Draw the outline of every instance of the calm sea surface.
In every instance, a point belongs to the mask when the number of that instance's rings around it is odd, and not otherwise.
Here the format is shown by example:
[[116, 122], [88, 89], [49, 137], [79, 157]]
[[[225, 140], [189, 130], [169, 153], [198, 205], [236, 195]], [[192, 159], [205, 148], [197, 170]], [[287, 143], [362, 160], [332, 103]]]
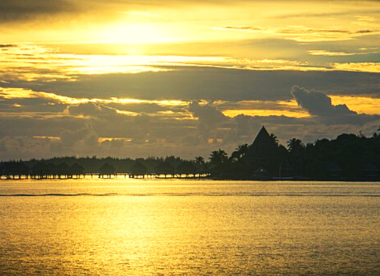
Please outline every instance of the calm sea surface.
[[110, 180], [88, 179], [82, 180], [0, 181], [0, 275], [343, 275], [380, 275], [380, 183], [286, 182], [257, 182], [189, 180], [133, 180], [121, 178]]

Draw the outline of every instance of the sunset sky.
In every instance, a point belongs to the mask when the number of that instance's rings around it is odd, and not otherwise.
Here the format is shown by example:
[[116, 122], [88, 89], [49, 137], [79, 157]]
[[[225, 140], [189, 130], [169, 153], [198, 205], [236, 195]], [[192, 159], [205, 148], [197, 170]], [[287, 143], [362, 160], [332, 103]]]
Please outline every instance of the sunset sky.
[[306, 143], [325, 137], [331, 139], [344, 132], [371, 136], [380, 127], [380, 1], [275, 1], [253, 0], [232, 1], [218, 0], [161, 1], [149, 0], [53, 0], [0, 0], [0, 160], [37, 158], [57, 156], [88, 156], [141, 157], [174, 155], [189, 159], [199, 155], [207, 158], [211, 150], [222, 148], [229, 153], [241, 143], [251, 143], [263, 124], [284, 143], [295, 136]]

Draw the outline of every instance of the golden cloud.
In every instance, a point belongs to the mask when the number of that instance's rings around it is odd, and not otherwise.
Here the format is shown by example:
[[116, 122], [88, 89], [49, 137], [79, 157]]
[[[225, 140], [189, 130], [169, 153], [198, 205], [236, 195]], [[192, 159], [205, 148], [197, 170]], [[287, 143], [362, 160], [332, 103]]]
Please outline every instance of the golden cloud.
[[255, 109], [250, 109], [248, 110], [225, 110], [224, 109], [223, 114], [228, 117], [235, 117], [239, 115], [254, 116], [268, 117], [269, 116], [283, 116], [295, 118], [306, 118], [310, 117], [309, 113], [302, 111], [297, 112], [284, 110], [275, 110]]
[[[156, 105], [164, 107], [183, 107], [187, 106], [189, 102], [175, 99], [171, 100], [147, 100], [143, 99], [123, 98], [112, 97], [107, 99], [93, 98], [79, 98], [64, 96], [49, 92], [44, 92], [36, 91], [20, 88], [6, 88], [0, 87], [0, 98], [7, 99], [27, 99], [36, 98], [47, 99], [64, 104], [69, 105], [77, 105], [90, 103], [107, 104], [133, 105], [140, 104], [149, 104]], [[118, 113], [130, 116], [135, 116], [138, 114], [133, 112], [117, 110]]]
[[351, 110], [356, 112], [360, 114], [376, 115], [380, 115], [380, 98], [375, 98], [367, 96], [341, 96], [329, 95], [332, 101], [333, 106], [334, 105], [340, 105], [345, 104]]
[[[0, 70], [0, 75], [5, 83], [7, 81], [23, 80], [30, 81], [41, 80], [50, 82], [58, 80], [75, 81], [79, 76], [86, 75], [120, 73], [134, 74], [148, 72], [163, 72], [175, 70], [176, 67], [204, 67], [245, 70], [282, 70], [305, 71], [321, 71], [338, 70], [368, 72], [379, 72], [378, 63], [334, 63], [330, 66], [316, 66], [306, 61], [291, 60], [283, 59], [259, 59], [237, 58], [218, 56], [174, 56], [170, 55], [166, 56], [120, 55], [84, 55], [66, 54], [60, 53], [57, 49], [35, 45], [30, 43], [0, 47], [0, 56], [3, 60]], [[308, 53], [317, 56], [347, 56], [361, 54], [376, 53], [378, 49], [371, 46], [371, 48], [362, 48], [359, 53], [342, 52], [335, 52], [324, 50], [309, 50]], [[160, 105], [167, 105], [178, 104], [183, 105], [186, 103], [160, 102]], [[66, 99], [61, 98], [62, 102], [73, 101], [79, 103], [78, 100]], [[49, 98], [52, 95], [44, 95]]]
[[310, 50], [307, 52], [311, 55], [318, 56], [350, 56], [358, 54], [358, 53], [339, 52], [335, 52], [323, 50]]
[[352, 31], [343, 29], [333, 28], [312, 28], [299, 25], [297, 26], [289, 26], [282, 28], [275, 27], [249, 26], [235, 26], [217, 27], [213, 27], [214, 30], [258, 33], [275, 36], [279, 36], [292, 40], [299, 42], [313, 42], [334, 41], [351, 40], [357, 37], [367, 35], [380, 34], [380, 30], [378, 28], [374, 29], [357, 29]]
[[270, 116], [284, 116], [296, 118], [306, 118], [311, 116], [308, 113], [298, 106], [297, 102], [294, 99], [289, 101], [262, 101], [258, 100], [250, 101], [241, 101], [233, 103], [224, 103], [219, 107], [222, 111], [225, 116], [230, 117], [235, 117], [239, 115], [254, 116], [261, 116], [265, 117]]
[[380, 63], [378, 62], [357, 62], [355, 63], [333, 63], [332, 65], [335, 70], [348, 71], [361, 72], [380, 73]]

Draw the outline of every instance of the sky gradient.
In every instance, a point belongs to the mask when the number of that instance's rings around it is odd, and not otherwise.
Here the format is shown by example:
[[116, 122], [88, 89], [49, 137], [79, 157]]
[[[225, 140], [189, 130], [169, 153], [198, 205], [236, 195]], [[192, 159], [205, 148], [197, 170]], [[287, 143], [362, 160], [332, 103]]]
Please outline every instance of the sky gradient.
[[283, 144], [294, 136], [307, 143], [322, 138], [333, 138], [341, 132], [370, 135], [380, 127], [380, 1], [203, 1], [191, 0], [184, 3], [172, 0], [161, 1], [83, 0], [28, 1], [20, 0], [1, 0], [0, 7], [0, 160], [39, 158], [55, 156], [88, 156], [141, 157], [174, 155], [189, 159], [200, 155], [207, 158], [211, 150], [222, 148], [230, 153], [240, 144], [252, 142], [262, 125], [277, 136]]

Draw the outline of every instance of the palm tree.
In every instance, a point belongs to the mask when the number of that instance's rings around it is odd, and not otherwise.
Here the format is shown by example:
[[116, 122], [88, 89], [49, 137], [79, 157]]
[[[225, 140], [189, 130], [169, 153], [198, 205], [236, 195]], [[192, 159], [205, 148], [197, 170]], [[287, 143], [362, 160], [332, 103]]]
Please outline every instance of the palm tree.
[[380, 126], [379, 126], [376, 132], [373, 133], [373, 138], [375, 138], [375, 139], [380, 137]]
[[205, 163], [204, 158], [202, 156], [198, 156], [197, 158], [196, 156], [194, 160], [195, 164], [196, 164], [200, 166], [203, 166]]
[[194, 162], [196, 165], [199, 171], [205, 169], [206, 163], [203, 157], [201, 156], [197, 156], [199, 157], [195, 157]]
[[210, 162], [211, 165], [215, 166], [219, 166], [223, 164], [227, 163], [228, 159], [228, 155], [227, 154], [224, 150], [220, 149], [219, 150], [213, 151], [211, 153], [209, 158]]
[[223, 150], [219, 149], [220, 150], [212, 151], [209, 158], [210, 162], [210, 167], [211, 171], [214, 175], [219, 176], [224, 172], [225, 172], [228, 167], [228, 161], [229, 161], [227, 153]]
[[206, 171], [206, 163], [203, 157], [201, 156], [197, 156], [199, 157], [195, 157], [194, 162], [197, 168], [197, 172], [200, 178], [200, 175]]
[[241, 160], [245, 155], [248, 151], [249, 149], [249, 145], [247, 144], [241, 144], [243, 145], [239, 145], [231, 155], [231, 161], [236, 162]]
[[287, 145], [289, 153], [289, 161], [292, 166], [297, 174], [302, 174], [304, 170], [305, 162], [305, 151], [306, 147], [305, 146], [301, 140], [296, 138], [291, 138], [287, 143]]
[[276, 146], [279, 146], [279, 141], [277, 136], [272, 133], [271, 132], [270, 137], [273, 141]]
[[291, 154], [297, 153], [301, 153], [305, 148], [305, 146], [301, 140], [296, 138], [292, 138], [287, 142], [288, 150]]

